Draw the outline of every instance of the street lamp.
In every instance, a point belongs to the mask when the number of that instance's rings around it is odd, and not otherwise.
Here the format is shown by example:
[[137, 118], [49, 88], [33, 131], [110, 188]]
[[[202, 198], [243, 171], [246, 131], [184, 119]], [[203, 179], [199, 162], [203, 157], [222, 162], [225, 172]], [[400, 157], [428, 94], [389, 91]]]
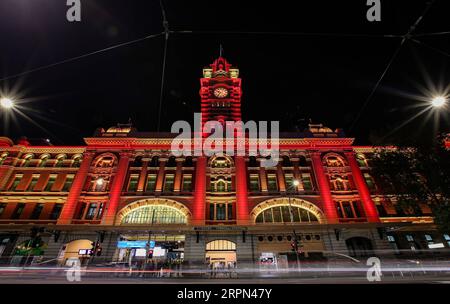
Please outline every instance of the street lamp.
[[437, 108], [439, 108], [443, 106], [447, 103], [446, 97], [442, 96], [435, 96], [431, 101], [431, 103], [432, 107]]
[[10, 98], [4, 97], [0, 99], [0, 104], [2, 108], [6, 109], [10, 109], [14, 107], [14, 100]]
[[[295, 179], [292, 182], [292, 186], [288, 187], [286, 192], [288, 196], [288, 200], [290, 216], [290, 220], [293, 225], [294, 223], [293, 214], [291, 202], [291, 194], [289, 190], [291, 190], [291, 189], [295, 191], [299, 185], [300, 184], [299, 180]], [[293, 233], [295, 245], [294, 248], [296, 255], [297, 267], [299, 271], [300, 269], [300, 263], [298, 249], [298, 238], [294, 227], [293, 229]]]

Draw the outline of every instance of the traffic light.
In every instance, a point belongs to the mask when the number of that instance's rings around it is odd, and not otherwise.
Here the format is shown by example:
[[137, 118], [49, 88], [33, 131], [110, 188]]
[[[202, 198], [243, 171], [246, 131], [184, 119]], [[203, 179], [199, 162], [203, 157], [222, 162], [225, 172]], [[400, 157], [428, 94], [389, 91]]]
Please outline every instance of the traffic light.
[[101, 247], [99, 242], [97, 242], [96, 245], [95, 252], [97, 256], [101, 256], [102, 251], [102, 247]]
[[96, 242], [91, 242], [91, 248], [89, 254], [89, 255], [93, 256], [95, 252], [96, 248]]

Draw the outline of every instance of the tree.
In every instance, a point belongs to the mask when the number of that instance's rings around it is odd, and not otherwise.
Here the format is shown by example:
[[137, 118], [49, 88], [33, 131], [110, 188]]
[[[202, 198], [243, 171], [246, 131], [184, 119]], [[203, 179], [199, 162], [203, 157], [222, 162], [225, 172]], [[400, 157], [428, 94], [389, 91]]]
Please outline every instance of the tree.
[[377, 149], [371, 160], [372, 175], [376, 180], [380, 190], [384, 194], [394, 195], [397, 199], [399, 207], [413, 214], [420, 213], [420, 204], [424, 203], [429, 205], [433, 213], [435, 223], [441, 232], [450, 232], [450, 150], [445, 148], [444, 139], [442, 135], [439, 140], [439, 144], [431, 147], [415, 146]]

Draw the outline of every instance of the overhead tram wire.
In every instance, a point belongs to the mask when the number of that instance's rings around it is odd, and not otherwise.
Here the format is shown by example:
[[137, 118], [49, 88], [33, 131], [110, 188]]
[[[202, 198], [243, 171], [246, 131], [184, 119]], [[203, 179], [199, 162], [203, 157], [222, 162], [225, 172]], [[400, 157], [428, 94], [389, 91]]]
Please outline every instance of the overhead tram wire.
[[349, 129], [350, 133], [351, 132], [359, 120], [370, 101], [371, 101], [381, 82], [384, 78], [386, 74], [405, 42], [407, 40], [411, 39], [412, 35], [414, 31], [420, 23], [425, 15], [429, 10], [436, 0], [431, 0], [427, 5], [423, 12], [411, 26], [406, 34], [403, 35], [400, 44], [395, 51], [383, 72], [373, 88], [371, 92], [363, 104], [352, 123]]
[[169, 24], [167, 19], [165, 10], [163, 4], [163, 0], [160, 0], [160, 5], [163, 21], [164, 32], [163, 33], [165, 38], [164, 43], [163, 58], [162, 69], [161, 80], [160, 95], [158, 111], [157, 130], [158, 133], [160, 130], [161, 119], [162, 107], [162, 103], [164, 95], [165, 73], [166, 64], [167, 52], [168, 41], [170, 32], [169, 29]]
[[265, 35], [288, 36], [305, 36], [328, 37], [345, 37], [368, 38], [400, 38], [404, 36], [399, 34], [368, 34], [346, 33], [318, 33], [296, 32], [290, 32], [268, 31], [223, 31], [185, 30], [180, 30], [176, 31], [170, 31], [171, 34], [193, 34], [206, 35], [211, 34], [218, 35]]
[[139, 42], [149, 39], [158, 37], [164, 34], [163, 32], [156, 34], [148, 35], [144, 37], [125, 42], [108, 47], [98, 50], [84, 54], [74, 57], [66, 59], [50, 64], [42, 66], [32, 69], [19, 73], [1, 78], [0, 82], [11, 79], [26, 75], [31, 73], [47, 69], [52, 67], [71, 62], [104, 52]]
[[450, 57], [450, 53], [448, 53], [439, 49], [429, 45], [423, 42], [416, 39], [409, 39], [412, 41], [421, 46], [423, 46], [441, 54], [442, 55], [449, 57]]

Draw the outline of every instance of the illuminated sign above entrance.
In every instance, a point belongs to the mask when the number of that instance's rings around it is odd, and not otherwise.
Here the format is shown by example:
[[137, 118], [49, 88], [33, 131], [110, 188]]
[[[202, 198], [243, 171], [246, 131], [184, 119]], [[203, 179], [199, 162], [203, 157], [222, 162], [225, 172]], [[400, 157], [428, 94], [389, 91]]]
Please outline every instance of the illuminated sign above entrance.
[[143, 241], [119, 241], [117, 245], [118, 248], [144, 248], [149, 244], [150, 246], [148, 247], [153, 248], [155, 247], [155, 241], [149, 241], [151, 242]]

